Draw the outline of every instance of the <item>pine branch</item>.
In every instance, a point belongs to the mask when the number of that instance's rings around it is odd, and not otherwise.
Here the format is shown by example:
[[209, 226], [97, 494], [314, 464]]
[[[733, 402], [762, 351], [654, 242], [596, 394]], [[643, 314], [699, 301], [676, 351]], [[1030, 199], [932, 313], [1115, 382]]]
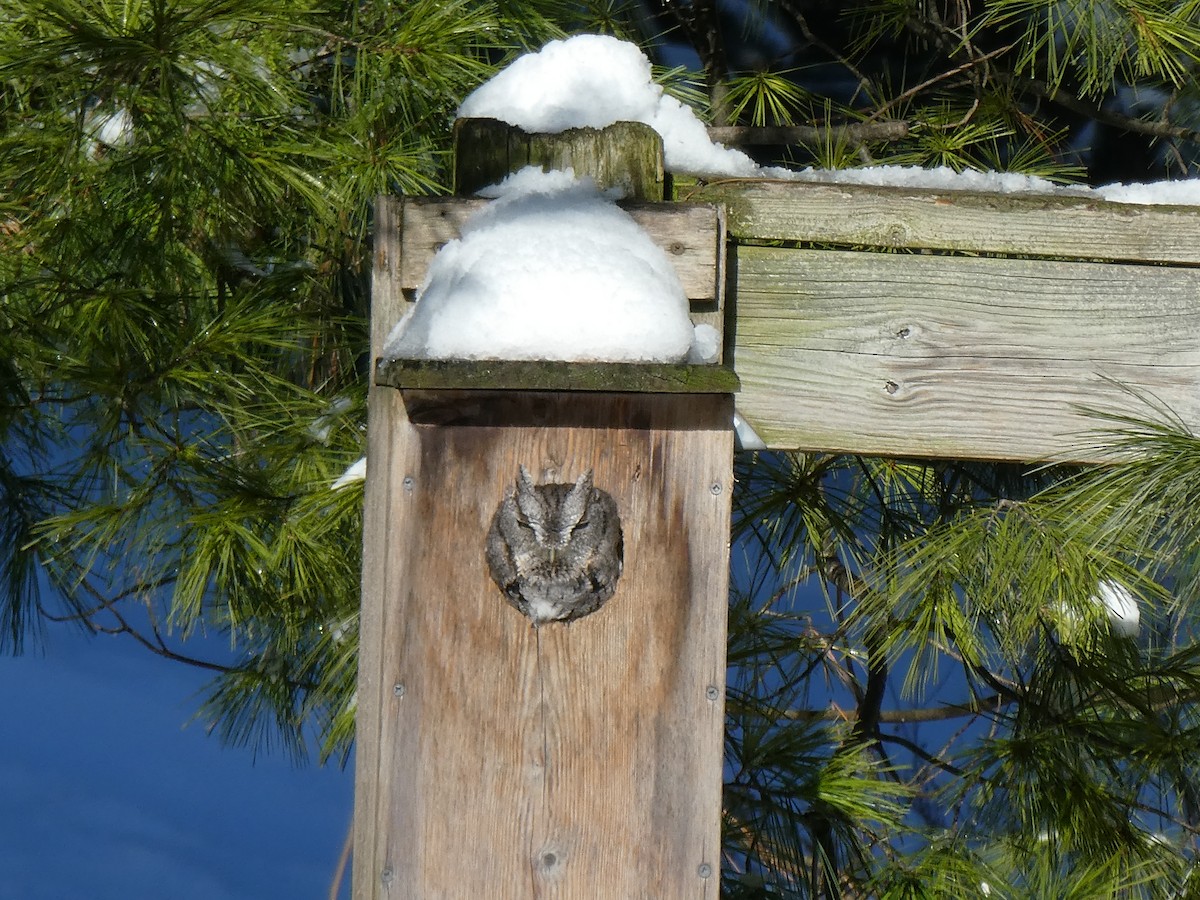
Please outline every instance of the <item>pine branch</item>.
[[792, 0], [777, 0], [778, 5], [792, 20], [800, 30], [802, 35], [811, 45], [819, 50], [832, 60], [841, 65], [854, 76], [858, 83], [860, 91], [868, 91], [872, 81], [846, 56], [817, 36], [812, 30], [805, 16], [799, 6]]
[[[1011, 45], [985, 53], [973, 56], [965, 62], [955, 67], [940, 73], [902, 92], [881, 105], [873, 112], [868, 121], [876, 119], [886, 111], [896, 106], [951, 77], [968, 71], [975, 67], [984, 65], [990, 60], [1011, 50]], [[959, 125], [966, 123], [960, 121]]]
[[237, 667], [228, 666], [186, 655], [171, 649], [156, 627], [152, 627], [153, 639], [148, 637], [130, 623], [113, 600], [104, 598], [97, 589], [85, 579], [79, 585], [99, 603], [96, 609], [102, 609], [117, 621], [117, 626], [105, 626], [89, 620], [88, 627], [95, 632], [113, 635], [126, 634], [133, 638], [136, 642], [160, 657], [210, 671], [225, 673], [235, 671]]

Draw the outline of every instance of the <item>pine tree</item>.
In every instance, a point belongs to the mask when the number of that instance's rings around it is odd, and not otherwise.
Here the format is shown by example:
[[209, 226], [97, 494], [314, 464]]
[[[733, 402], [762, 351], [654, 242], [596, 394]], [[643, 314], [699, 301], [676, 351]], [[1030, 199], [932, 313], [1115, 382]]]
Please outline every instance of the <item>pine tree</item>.
[[[558, 32], [536, 2], [508, 11], [490, 3], [425, 1], [330, 7], [309, 2], [35, 1], [0, 4], [1, 141], [0, 354], [3, 364], [0, 574], [7, 592], [0, 614], [0, 648], [18, 652], [54, 621], [131, 635], [151, 651], [219, 673], [203, 713], [226, 740], [281, 745], [299, 758], [302, 722], [315, 721], [326, 753], [344, 754], [350, 741], [361, 530], [360, 494], [329, 491], [330, 483], [363, 451], [365, 323], [372, 202], [379, 193], [443, 191], [450, 125], [459, 99], [514, 51]], [[196, 630], [227, 635], [233, 652], [226, 660], [193, 659], [181, 647]], [[46, 572], [55, 590], [39, 592], [38, 570]]]
[[[1153, 174], [1195, 172], [1200, 135], [1200, 6], [1193, 2], [913, 4], [900, 0], [827, 8], [784, 0], [733, 13], [706, 0], [644, 7], [474, 0], [323, 6], [303, 0], [0, 0], [0, 578], [0, 650], [18, 653], [58, 623], [127, 635], [168, 659], [212, 669], [215, 680], [201, 713], [224, 740], [305, 756], [305, 727], [316, 729], [322, 758], [346, 758], [353, 735], [362, 491], [329, 486], [364, 449], [366, 270], [375, 195], [445, 191], [447, 144], [456, 103], [515, 53], [562, 32], [605, 30], [693, 48], [700, 72], [663, 74], [682, 93], [702, 83], [719, 136], [796, 164], [914, 163], [1001, 168], [1065, 178], [1101, 177], [1112, 168], [1092, 134], [1140, 134]], [[1185, 896], [1196, 887], [1198, 696], [1196, 438], [1167, 410], [1151, 409], [1145, 421], [1103, 421], [1114, 464], [1090, 470], [765, 453], [740, 456], [730, 643], [725, 892], [731, 897]], [[200, 630], [229, 638], [227, 659], [193, 658], [185, 638]], [[1129, 633], [1129, 603], [1141, 612], [1137, 635]]]

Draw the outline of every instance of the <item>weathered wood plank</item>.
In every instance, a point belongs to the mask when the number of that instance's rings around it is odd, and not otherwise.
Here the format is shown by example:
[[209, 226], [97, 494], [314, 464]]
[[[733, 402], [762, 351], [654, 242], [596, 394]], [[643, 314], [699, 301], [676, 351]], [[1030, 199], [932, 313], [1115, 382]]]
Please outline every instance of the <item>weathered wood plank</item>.
[[454, 190], [457, 195], [469, 195], [501, 181], [510, 174], [532, 164], [547, 171], [569, 169], [588, 176], [603, 190], [618, 188], [630, 199], [659, 202], [663, 201], [665, 180], [662, 139], [652, 127], [640, 122], [617, 122], [601, 129], [582, 127], [549, 134], [531, 133], [509, 123], [489, 118], [457, 119], [454, 126]]
[[410, 389], [479, 389], [496, 390], [667, 393], [735, 393], [738, 389], [738, 379], [731, 370], [715, 365], [504, 360], [417, 360], [384, 358], [378, 361], [375, 383]]
[[[393, 482], [396, 473], [410, 470], [415, 447], [391, 440], [394, 433], [409, 427], [402, 399], [394, 389], [371, 384], [368, 396], [368, 469], [365, 489], [362, 591], [364, 599], [360, 611], [355, 757], [353, 895], [358, 900], [377, 897], [393, 837], [376, 827], [384, 813], [383, 798], [395, 798], [394, 803], [413, 802], [406, 784], [393, 785], [393, 771], [409, 752], [413, 736], [385, 732], [384, 693], [392, 688], [382, 680], [384, 660], [388, 653], [385, 628], [386, 607], [379, 599], [396, 590], [405, 573], [387, 565], [393, 541], [404, 543], [420, 523], [400, 514], [403, 482]], [[380, 355], [391, 324], [402, 314], [405, 302], [396, 275], [401, 263], [402, 245], [400, 238], [401, 200], [382, 196], [376, 204], [371, 337], [372, 359]]]
[[[722, 211], [711, 204], [620, 204], [665, 252], [672, 261], [689, 300], [697, 307], [718, 305], [724, 284], [723, 272], [724, 242]], [[458, 237], [465, 222], [491, 201], [480, 199], [452, 198], [405, 198], [402, 228], [406, 250], [398, 273], [399, 289], [410, 295], [421, 287], [432, 258], [440, 247]]]
[[1104, 426], [1081, 408], [1147, 415], [1151, 411], [1126, 388], [1153, 394], [1188, 422], [1200, 425], [1200, 269], [1072, 262], [799, 250], [741, 246], [736, 252], [736, 325], [732, 362], [742, 382], [737, 408], [769, 446], [885, 455], [1018, 460], [1096, 460], [1096, 431]]
[[[485, 418], [472, 422], [468, 407], [452, 424], [419, 425], [397, 418], [373, 445], [393, 447], [370, 461], [376, 513], [368, 522], [369, 572], [364, 603], [381, 621], [377, 650], [367, 658], [380, 666], [382, 710], [376, 753], [358, 760], [378, 767], [357, 777], [380, 792], [372, 810], [374, 842], [356, 849], [356, 898], [648, 898], [717, 898], [731, 466], [730, 397], [510, 394], [499, 403], [475, 404]], [[522, 462], [541, 480], [570, 480], [587, 467], [619, 505], [625, 536], [625, 570], [614, 596], [599, 612], [567, 625], [550, 624], [537, 631], [503, 600], [487, 572], [483, 549], [492, 514]], [[557, 422], [587, 423], [585, 427], [555, 427]]]
[[683, 200], [726, 203], [730, 235], [740, 240], [777, 240], [864, 247], [923, 249], [1018, 256], [1083, 258], [1100, 260], [1200, 264], [1200, 208], [1119, 204], [1089, 198], [929, 190], [925, 189], [755, 181], [724, 181], [680, 194]]

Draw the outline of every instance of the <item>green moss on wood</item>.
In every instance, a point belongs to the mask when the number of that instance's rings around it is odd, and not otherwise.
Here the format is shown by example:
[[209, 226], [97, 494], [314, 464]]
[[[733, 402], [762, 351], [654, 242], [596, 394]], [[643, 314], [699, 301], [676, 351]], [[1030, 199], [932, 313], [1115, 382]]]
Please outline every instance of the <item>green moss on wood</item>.
[[439, 390], [492, 390], [713, 394], [735, 393], [739, 388], [739, 380], [732, 370], [715, 365], [488, 360], [430, 360], [380, 359], [376, 369], [376, 384], [406, 389]]

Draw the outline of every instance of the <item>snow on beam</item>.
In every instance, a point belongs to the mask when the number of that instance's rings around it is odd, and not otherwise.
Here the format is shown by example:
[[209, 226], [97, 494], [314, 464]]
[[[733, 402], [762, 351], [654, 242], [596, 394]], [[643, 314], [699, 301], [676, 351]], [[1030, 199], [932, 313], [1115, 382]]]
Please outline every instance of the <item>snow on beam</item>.
[[[1184, 205], [1197, 194], [1195, 181], [1135, 186], [1159, 192], [1123, 193], [1046, 185], [1043, 191], [1028, 190], [1038, 184], [1026, 178], [1013, 184], [1019, 190], [1005, 190], [1004, 173], [951, 173], [938, 180], [936, 171], [895, 167], [812, 174], [816, 177], [877, 176], [883, 184], [846, 184], [761, 180], [726, 181], [683, 191], [679, 199], [723, 204], [727, 209], [729, 234], [738, 240], [789, 241], [892, 250], [938, 251], [1174, 264], [1200, 264], [1200, 205]], [[1112, 203], [1106, 196], [1144, 197]]]

